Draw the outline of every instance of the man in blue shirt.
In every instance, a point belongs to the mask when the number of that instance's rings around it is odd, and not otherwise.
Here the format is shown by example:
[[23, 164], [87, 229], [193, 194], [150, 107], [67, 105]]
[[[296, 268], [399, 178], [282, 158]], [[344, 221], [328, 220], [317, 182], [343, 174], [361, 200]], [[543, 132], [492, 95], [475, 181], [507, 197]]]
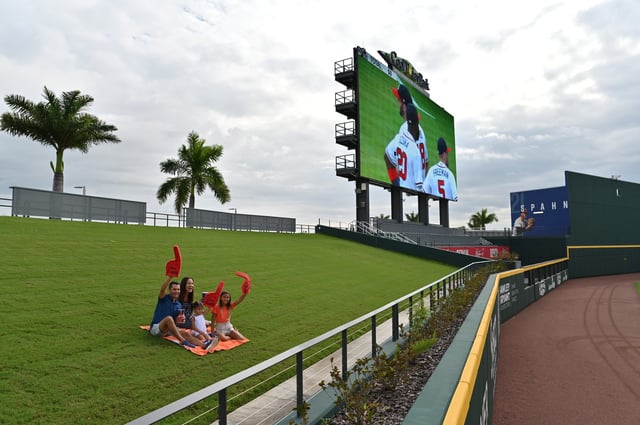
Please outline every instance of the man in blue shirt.
[[[175, 318], [179, 313], [182, 307], [178, 299], [180, 292], [180, 285], [177, 281], [172, 281], [172, 277], [167, 276], [161, 287], [149, 332], [154, 336], [166, 336], [170, 334], [178, 339], [182, 345], [191, 348], [195, 348], [195, 345], [185, 339], [177, 327], [175, 322]], [[167, 287], [169, 290], [169, 294], [167, 294]]]
[[[184, 319], [184, 311], [182, 305], [179, 300], [180, 290], [180, 283], [171, 280], [177, 277], [180, 273], [182, 262], [181, 253], [178, 246], [174, 244], [174, 259], [170, 260], [166, 263], [166, 278], [160, 289], [156, 306], [149, 330], [150, 334], [154, 336], [163, 336], [173, 335], [184, 346], [188, 348], [196, 348], [197, 345], [208, 351], [215, 347], [214, 340], [208, 340], [204, 342], [186, 330], [181, 331], [176, 324], [176, 319], [179, 315]], [[170, 291], [167, 295], [167, 287]]]

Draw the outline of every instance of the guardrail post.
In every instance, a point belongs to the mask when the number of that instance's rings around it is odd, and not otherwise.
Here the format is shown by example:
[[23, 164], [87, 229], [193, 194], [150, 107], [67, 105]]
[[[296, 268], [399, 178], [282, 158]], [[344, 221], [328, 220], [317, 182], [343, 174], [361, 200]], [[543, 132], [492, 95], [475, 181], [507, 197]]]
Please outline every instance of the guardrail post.
[[413, 300], [412, 296], [410, 296], [408, 302], [409, 300], [409, 326], [412, 322], [413, 318]]
[[399, 338], [399, 311], [398, 304], [394, 304], [392, 307], [392, 340], [396, 342]]
[[432, 285], [429, 289], [430, 306], [430, 310], [433, 311], [435, 306], [434, 295], [433, 287]]
[[303, 358], [302, 351], [296, 353], [296, 394], [297, 416], [299, 419], [302, 415], [304, 401], [303, 394]]
[[227, 395], [226, 388], [218, 391], [219, 406], [218, 411], [219, 415], [219, 425], [227, 425]]
[[342, 338], [342, 379], [345, 380], [347, 379], [347, 370], [348, 366], [347, 357], [347, 330], [343, 330], [341, 333]]
[[377, 325], [376, 324], [376, 317], [374, 314], [371, 318], [371, 346], [372, 358], [376, 358], [376, 348], [377, 344], [376, 329]]

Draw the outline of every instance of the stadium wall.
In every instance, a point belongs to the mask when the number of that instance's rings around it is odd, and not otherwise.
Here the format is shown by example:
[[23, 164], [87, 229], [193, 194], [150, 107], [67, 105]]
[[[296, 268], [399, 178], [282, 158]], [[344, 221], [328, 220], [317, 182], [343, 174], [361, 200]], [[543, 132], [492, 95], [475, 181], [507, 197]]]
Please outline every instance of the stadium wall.
[[561, 259], [492, 275], [475, 303], [456, 336], [421, 393], [403, 421], [403, 425], [452, 425], [491, 424], [499, 345], [500, 324], [545, 295], [567, 280], [568, 258]]
[[571, 231], [567, 241], [567, 254], [570, 258], [571, 278], [624, 273], [632, 273], [640, 271], [640, 227], [635, 225], [640, 209], [640, 184], [609, 178], [598, 177], [566, 171], [565, 176], [569, 199]]
[[[500, 324], [507, 320], [547, 294], [568, 279], [568, 257], [558, 256], [562, 258], [530, 265], [491, 276], [464, 321], [453, 341], [405, 418], [403, 425], [478, 424], [491, 424], [496, 372], [499, 347]], [[376, 247], [453, 264], [467, 264], [478, 258], [452, 252], [395, 241], [346, 230], [336, 229], [318, 225], [315, 232], [343, 238]], [[533, 242], [532, 254], [538, 251], [548, 253], [539, 255], [553, 255], [557, 252], [566, 252], [565, 238], [541, 238], [535, 242], [532, 238], [518, 247], [526, 248]]]
[[379, 237], [358, 232], [334, 228], [321, 225], [317, 225], [315, 229], [316, 233], [337, 237], [374, 247], [441, 262], [461, 268], [479, 260], [479, 258], [467, 255], [425, 246], [416, 245], [404, 242]]
[[[567, 171], [565, 175], [570, 207], [570, 230], [568, 236], [556, 237], [486, 238], [495, 244], [511, 246], [512, 251], [519, 254], [525, 267], [495, 275], [490, 278], [449, 348], [403, 422], [407, 425], [428, 424], [441, 425], [491, 424], [498, 352], [498, 343], [501, 324], [553, 290], [569, 278], [636, 272], [640, 271], [640, 228], [634, 225], [640, 205], [640, 185], [613, 179], [600, 178]], [[466, 258], [454, 259], [461, 254], [444, 255], [438, 250], [346, 231], [340, 232], [317, 228], [317, 233], [325, 233], [374, 246], [454, 264], [465, 263]]]
[[[606, 178], [583, 174], [565, 170], [565, 186], [558, 188], [541, 189], [511, 194], [512, 214], [524, 207], [530, 209], [530, 213], [537, 217], [534, 229], [519, 237], [484, 237], [495, 244], [509, 246], [512, 252], [518, 254], [523, 264], [532, 264], [566, 256], [570, 258], [570, 272], [572, 278], [592, 276], [640, 272], [640, 227], [635, 225], [640, 207], [640, 184], [620, 180], [616, 177]], [[555, 232], [554, 236], [538, 234], [537, 229], [539, 224], [546, 227], [543, 232]], [[556, 212], [552, 201], [557, 201], [564, 206]], [[565, 194], [558, 198], [558, 193]]]
[[567, 242], [565, 237], [484, 237], [493, 244], [500, 246], [508, 246], [511, 253], [517, 255], [523, 265], [529, 265], [564, 257], [567, 255]]

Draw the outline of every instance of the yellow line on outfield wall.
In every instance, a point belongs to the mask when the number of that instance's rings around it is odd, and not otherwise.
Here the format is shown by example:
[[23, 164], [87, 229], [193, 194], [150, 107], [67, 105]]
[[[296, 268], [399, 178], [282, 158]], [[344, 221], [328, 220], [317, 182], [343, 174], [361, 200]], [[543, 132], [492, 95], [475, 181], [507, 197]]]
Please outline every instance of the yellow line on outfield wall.
[[640, 248], [640, 245], [579, 245], [575, 246], [567, 246], [566, 251], [567, 249], [567, 257], [571, 257], [569, 253], [571, 249], [609, 249], [636, 248]]
[[491, 316], [496, 300], [496, 295], [499, 285], [501, 279], [528, 271], [564, 261], [568, 261], [570, 257], [569, 252], [572, 249], [594, 249], [627, 248], [640, 248], [640, 245], [588, 245], [583, 246], [567, 246], [567, 257], [527, 266], [521, 268], [500, 273], [496, 275], [496, 279], [489, 300], [485, 309], [475, 338], [470, 351], [459, 381], [451, 400], [442, 425], [463, 425], [466, 420], [475, 383], [477, 376], [480, 363], [482, 359], [482, 354], [490, 328]]
[[482, 355], [485, 343], [490, 329], [491, 317], [497, 297], [497, 293], [499, 286], [500, 275], [512, 275], [511, 271], [498, 274], [488, 302], [479, 325], [478, 330], [460, 378], [459, 382], [453, 395], [442, 425], [455, 424], [464, 424], [468, 411], [473, 390], [477, 376], [479, 365], [482, 359]]
[[491, 317], [497, 297], [497, 293], [501, 279], [522, 273], [526, 271], [547, 266], [556, 263], [567, 261], [569, 258], [563, 258], [523, 267], [519, 269], [511, 270], [497, 274], [494, 285], [488, 302], [479, 325], [478, 330], [470, 351], [459, 381], [451, 400], [442, 425], [461, 425], [465, 423], [468, 412], [473, 391], [477, 377], [478, 371], [487, 337], [490, 331]]

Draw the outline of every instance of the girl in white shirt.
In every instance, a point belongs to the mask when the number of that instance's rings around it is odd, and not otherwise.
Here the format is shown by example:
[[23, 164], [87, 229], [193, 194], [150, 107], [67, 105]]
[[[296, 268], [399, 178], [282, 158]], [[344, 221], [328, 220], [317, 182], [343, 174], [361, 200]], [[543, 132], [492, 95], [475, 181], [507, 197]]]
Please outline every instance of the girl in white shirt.
[[191, 330], [191, 334], [206, 342], [211, 341], [207, 347], [207, 351], [211, 352], [215, 347], [218, 343], [218, 338], [214, 336], [213, 338], [207, 331], [207, 325], [204, 312], [205, 308], [202, 302], [197, 301], [192, 304]]

